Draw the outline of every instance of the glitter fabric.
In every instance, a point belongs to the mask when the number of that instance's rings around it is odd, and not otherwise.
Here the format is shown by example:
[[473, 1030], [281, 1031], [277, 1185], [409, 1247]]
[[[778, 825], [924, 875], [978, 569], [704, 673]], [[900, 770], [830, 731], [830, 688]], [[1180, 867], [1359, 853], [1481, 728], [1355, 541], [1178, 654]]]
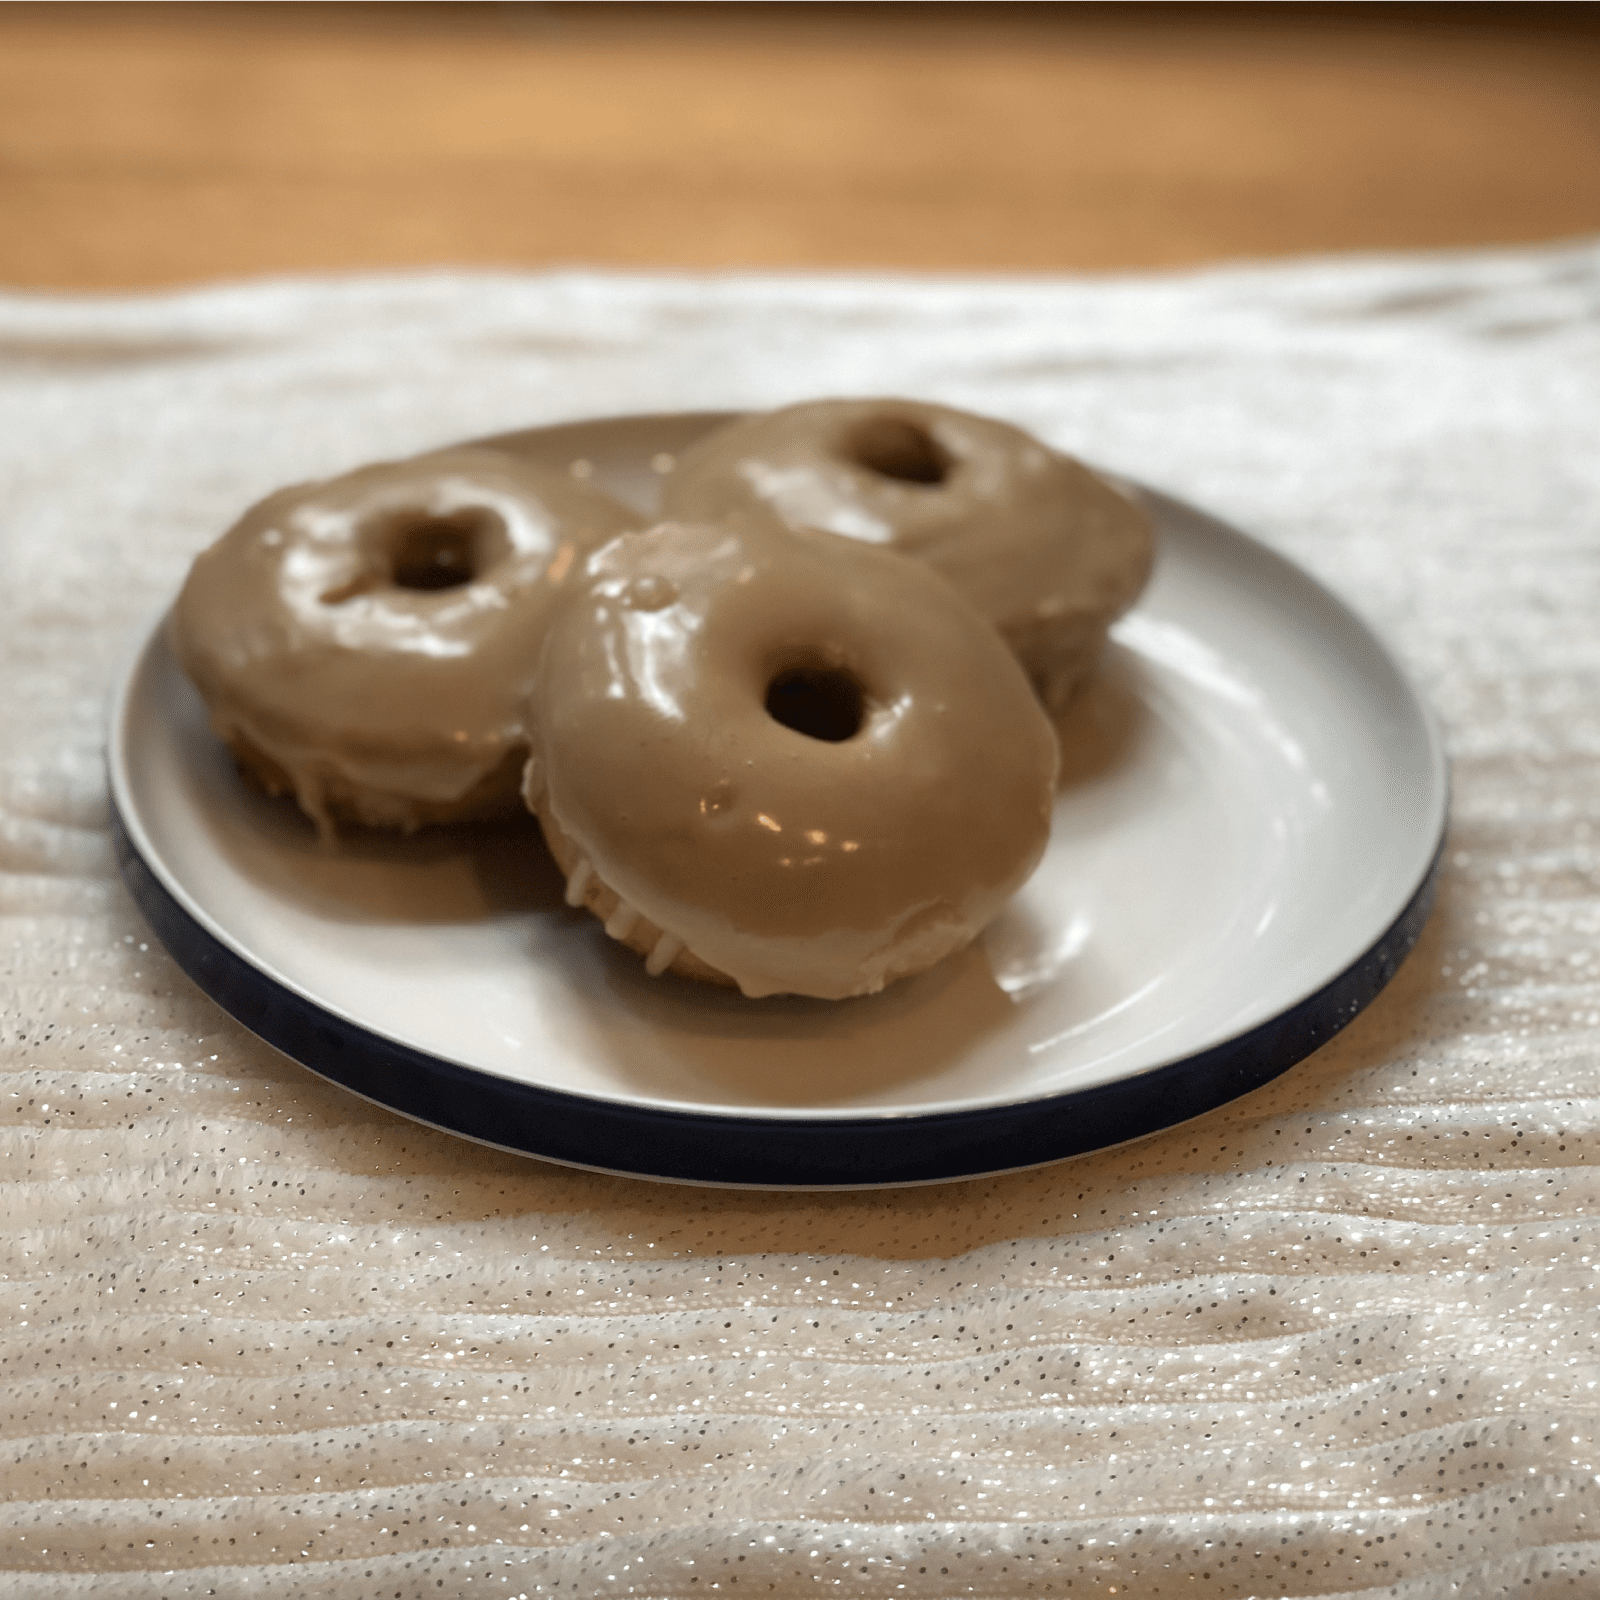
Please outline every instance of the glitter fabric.
[[[1091, 281], [451, 276], [260, 284], [157, 297], [0, 299], [0, 653], [0, 963], [0, 1294], [0, 1589], [10, 1600], [621, 1595], [1528, 1597], [1600, 1594], [1600, 1173], [1600, 246], [1579, 246]], [[323, 1085], [242, 1031], [177, 973], [119, 887], [109, 849], [101, 748], [110, 686], [198, 548], [265, 490], [371, 458], [567, 416], [900, 391], [999, 414], [1231, 517], [1318, 573], [1388, 633], [1442, 713], [1454, 761], [1455, 816], [1437, 913], [1394, 985], [1344, 1035], [1274, 1084], [1210, 1116], [1131, 1147], [1021, 1175], [896, 1193], [771, 1195], [676, 1188], [570, 1172], [454, 1142]]]

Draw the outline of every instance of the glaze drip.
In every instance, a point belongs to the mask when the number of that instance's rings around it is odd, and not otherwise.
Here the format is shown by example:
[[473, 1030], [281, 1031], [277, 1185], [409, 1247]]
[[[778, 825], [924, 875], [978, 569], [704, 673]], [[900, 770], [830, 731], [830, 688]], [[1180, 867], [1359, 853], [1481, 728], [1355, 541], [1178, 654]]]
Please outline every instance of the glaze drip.
[[646, 971], [652, 978], [663, 974], [684, 947], [683, 941], [668, 933], [663, 932], [656, 941], [646, 961]]
[[580, 858], [567, 881], [565, 892], [565, 903], [571, 907], [578, 907], [584, 903], [587, 890], [593, 876], [593, 866], [587, 858]]

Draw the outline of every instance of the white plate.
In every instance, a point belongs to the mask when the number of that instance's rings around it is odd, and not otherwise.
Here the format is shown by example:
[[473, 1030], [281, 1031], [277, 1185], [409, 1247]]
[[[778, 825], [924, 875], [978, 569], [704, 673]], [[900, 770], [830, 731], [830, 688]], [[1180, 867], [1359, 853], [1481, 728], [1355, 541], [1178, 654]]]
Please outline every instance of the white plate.
[[[571, 910], [532, 820], [485, 831], [347, 838], [330, 850], [292, 808], [244, 788], [156, 630], [115, 704], [109, 757], [123, 871], [159, 934], [198, 983], [262, 1036], [315, 1070], [412, 1116], [498, 1145], [591, 1167], [683, 1180], [766, 1185], [862, 1185], [927, 1181], [1025, 1166], [1133, 1137], [1204, 1111], [1283, 1071], [1348, 1022], [1391, 976], [1425, 920], [1447, 812], [1447, 764], [1430, 714], [1390, 653], [1356, 616], [1303, 572], [1241, 534], [1172, 499], [1147, 495], [1159, 532], [1157, 573], [1139, 606], [1115, 627], [1102, 669], [1064, 724], [1065, 773], [1047, 857], [1004, 916], [967, 952], [874, 998], [838, 1003], [746, 999], [672, 978], [653, 980], [584, 913]], [[699, 415], [607, 419], [509, 437], [525, 453], [592, 471], [594, 481], [647, 508], [669, 456], [717, 419]]]

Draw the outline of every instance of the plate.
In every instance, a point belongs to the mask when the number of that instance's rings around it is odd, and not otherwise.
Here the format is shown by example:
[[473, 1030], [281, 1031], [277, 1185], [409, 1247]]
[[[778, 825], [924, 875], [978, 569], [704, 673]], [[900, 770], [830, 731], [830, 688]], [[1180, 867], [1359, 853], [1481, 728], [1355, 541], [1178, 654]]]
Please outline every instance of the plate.
[[[1281, 1074], [1345, 1025], [1382, 989], [1416, 939], [1429, 909], [1448, 809], [1447, 763], [1433, 718], [1392, 654], [1355, 614], [1302, 570], [1198, 509], [1140, 490], [1158, 526], [1157, 571], [1141, 603], [1115, 626], [1101, 669], [1062, 724], [1065, 763], [1047, 856], [1001, 918], [967, 951], [874, 997], [833, 1003], [786, 997], [756, 1002], [669, 976], [654, 980], [585, 913], [569, 909], [534, 822], [322, 844], [298, 812], [244, 788], [157, 627], [121, 686], [108, 741], [115, 835], [123, 875], [158, 935], [195, 982], [250, 1029], [312, 1070], [405, 1115], [496, 1146], [588, 1168], [671, 1180], [768, 1187], [855, 1187], [936, 1181], [1028, 1167], [1128, 1140], [1203, 1113]], [[674, 454], [721, 418], [697, 414], [606, 419], [500, 437], [496, 442], [566, 467], [648, 510]]]

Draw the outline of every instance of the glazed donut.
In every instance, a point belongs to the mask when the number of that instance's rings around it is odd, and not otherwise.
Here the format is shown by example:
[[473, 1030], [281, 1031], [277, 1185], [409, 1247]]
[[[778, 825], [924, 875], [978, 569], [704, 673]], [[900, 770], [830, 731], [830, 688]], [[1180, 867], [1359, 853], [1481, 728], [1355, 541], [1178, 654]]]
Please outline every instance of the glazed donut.
[[1006, 423], [935, 405], [899, 399], [817, 400], [735, 420], [708, 435], [683, 452], [665, 486], [663, 516], [712, 523], [731, 510], [765, 509], [789, 526], [819, 528], [916, 556], [941, 572], [1007, 640], [1052, 715], [1060, 710], [1091, 666], [1111, 621], [1131, 604], [1148, 577], [1152, 561], [1152, 532], [1140, 507], [1096, 474]]
[[269, 793], [291, 793], [326, 836], [338, 821], [401, 829], [517, 812], [526, 739], [521, 720], [550, 601], [584, 554], [639, 520], [619, 504], [558, 472], [531, 466], [492, 448], [458, 448], [286, 489], [262, 501], [196, 560], [172, 614], [169, 637], [177, 659], [208, 705], [211, 721], [249, 781]]
[[614, 540], [593, 554], [552, 615], [527, 717], [532, 745], [524, 792], [568, 881], [567, 898], [600, 914], [608, 933], [647, 956], [647, 967], [736, 985], [749, 997], [789, 993], [832, 999], [873, 992], [966, 946], [1032, 871], [1047, 842], [1058, 757], [1057, 739], [1017, 664], [991, 628], [933, 571], [900, 555], [825, 533], [787, 530], [768, 517], [733, 517], [718, 525], [668, 523]]

